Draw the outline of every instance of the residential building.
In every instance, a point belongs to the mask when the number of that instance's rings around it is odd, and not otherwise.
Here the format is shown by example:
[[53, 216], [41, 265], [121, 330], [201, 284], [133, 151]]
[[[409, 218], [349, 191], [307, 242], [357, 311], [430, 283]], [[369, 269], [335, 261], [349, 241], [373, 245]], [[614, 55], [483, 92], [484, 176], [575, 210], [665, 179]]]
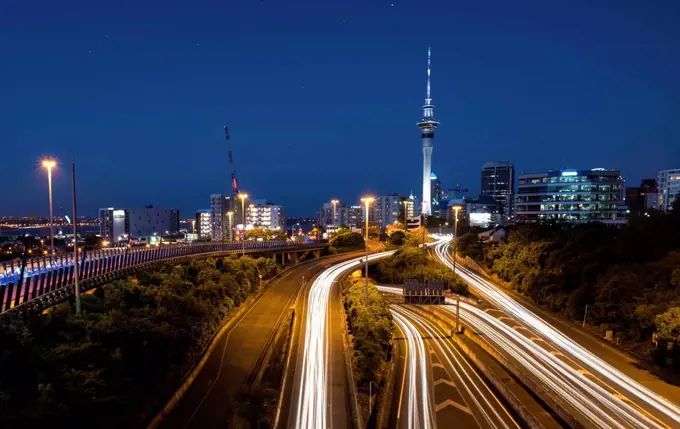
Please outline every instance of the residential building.
[[[348, 207], [348, 222], [349, 222], [347, 226], [351, 228], [362, 228], [364, 221], [364, 214], [365, 208], [361, 205], [353, 205]], [[370, 209], [369, 211], [369, 217], [370, 215]]]
[[270, 229], [284, 229], [285, 223], [284, 211], [282, 206], [277, 204], [269, 203], [264, 199], [253, 199], [246, 201], [246, 227], [260, 227]]
[[515, 177], [514, 164], [502, 161], [495, 162], [488, 162], [483, 165], [481, 172], [481, 194], [490, 195], [499, 203], [499, 208], [500, 212], [499, 221], [502, 225], [510, 222], [514, 219]]
[[180, 218], [178, 209], [156, 208], [150, 205], [142, 208], [134, 208], [116, 209], [112, 208], [100, 209], [100, 233], [103, 239], [116, 242], [126, 240], [129, 238], [147, 238], [153, 236], [167, 236], [179, 233], [179, 222]]
[[[317, 216], [317, 224], [326, 227], [338, 227], [342, 225], [348, 226], [350, 225], [349, 216], [350, 207], [339, 202], [335, 203], [335, 209], [332, 202], [327, 202], [322, 204]], [[334, 210], [335, 212], [335, 218], [334, 215]]]
[[680, 169], [672, 169], [670, 170], [665, 170], [659, 171], [657, 180], [658, 188], [658, 209], [664, 211], [669, 211], [672, 207], [673, 202], [680, 196]]
[[400, 196], [396, 194], [385, 196], [380, 196], [376, 198], [369, 212], [373, 217], [369, 220], [380, 224], [381, 229], [398, 221], [401, 212], [402, 216], [404, 210], [402, 202], [408, 199], [404, 196]]
[[658, 196], [659, 198], [656, 179], [642, 179], [639, 187], [626, 187], [625, 192], [625, 203], [631, 212], [638, 213], [644, 213], [651, 209], [658, 209]]
[[598, 168], [588, 170], [559, 170], [542, 173], [525, 174], [519, 175], [516, 200], [516, 221], [526, 222], [550, 221], [580, 223], [591, 222], [599, 222], [617, 224], [625, 223], [625, 209], [623, 209], [623, 181], [619, 170]]
[[208, 240], [212, 239], [213, 233], [213, 217], [211, 209], [201, 209], [196, 212], [194, 231], [191, 231], [196, 234], [199, 240]]
[[212, 241], [225, 241], [233, 239], [233, 229], [236, 224], [242, 223], [241, 208], [240, 201], [236, 201], [235, 195], [217, 194], [210, 194], [210, 208], [212, 216]]

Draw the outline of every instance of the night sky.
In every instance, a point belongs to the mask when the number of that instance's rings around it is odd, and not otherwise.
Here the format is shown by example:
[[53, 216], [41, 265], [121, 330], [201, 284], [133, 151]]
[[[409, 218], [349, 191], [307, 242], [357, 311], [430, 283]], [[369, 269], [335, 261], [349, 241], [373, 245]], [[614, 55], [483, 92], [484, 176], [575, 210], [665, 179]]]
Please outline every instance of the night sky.
[[621, 169], [629, 186], [661, 169], [680, 168], [680, 1], [573, 0], [569, 1], [337, 1], [95, 1], [9, 0], [0, 4], [0, 170], [4, 179], [0, 215], [47, 214], [47, 180], [37, 161], [44, 155], [55, 155], [62, 164], [54, 176], [55, 213], [70, 213], [69, 159], [77, 159], [79, 214], [95, 216], [97, 208], [142, 206], [179, 207], [185, 216], [209, 205], [209, 194], [230, 191], [228, 157], [222, 127], [229, 124], [241, 188], [253, 196], [284, 204], [289, 215], [312, 215], [322, 202], [334, 197], [355, 204], [361, 194], [419, 193], [422, 158], [418, 127], [425, 95], [427, 44], [432, 43], [432, 88], [438, 127], [433, 155], [433, 169], [446, 187], [461, 186], [479, 192], [479, 168], [488, 160], [509, 160], [522, 173], [566, 166], [573, 168], [611, 167]]

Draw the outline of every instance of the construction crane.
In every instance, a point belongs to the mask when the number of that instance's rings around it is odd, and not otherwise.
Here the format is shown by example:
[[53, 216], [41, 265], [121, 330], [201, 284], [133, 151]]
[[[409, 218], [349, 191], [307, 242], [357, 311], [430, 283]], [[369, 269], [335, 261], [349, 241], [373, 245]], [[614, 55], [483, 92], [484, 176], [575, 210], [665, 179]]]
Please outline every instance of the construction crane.
[[233, 161], [232, 146], [229, 133], [228, 126], [225, 125], [224, 128], [228, 149], [228, 153], [229, 163], [232, 169], [231, 178], [231, 183], [234, 194], [238, 194], [239, 192], [238, 187], [238, 183], [235, 169]]

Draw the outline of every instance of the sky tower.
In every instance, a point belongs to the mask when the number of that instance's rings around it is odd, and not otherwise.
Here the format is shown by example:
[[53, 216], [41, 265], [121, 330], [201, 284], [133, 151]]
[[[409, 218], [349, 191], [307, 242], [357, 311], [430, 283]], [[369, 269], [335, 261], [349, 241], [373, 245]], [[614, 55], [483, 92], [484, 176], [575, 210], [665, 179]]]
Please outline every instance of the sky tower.
[[431, 68], [430, 64], [431, 52], [430, 46], [428, 44], [427, 86], [425, 104], [423, 107], [423, 119], [417, 124], [421, 131], [421, 136], [423, 152], [423, 178], [422, 183], [423, 187], [422, 196], [423, 208], [423, 213], [427, 215], [431, 215], [431, 206], [432, 202], [431, 191], [431, 162], [434, 139], [434, 132], [439, 123], [434, 117], [434, 105], [432, 104], [430, 82]]

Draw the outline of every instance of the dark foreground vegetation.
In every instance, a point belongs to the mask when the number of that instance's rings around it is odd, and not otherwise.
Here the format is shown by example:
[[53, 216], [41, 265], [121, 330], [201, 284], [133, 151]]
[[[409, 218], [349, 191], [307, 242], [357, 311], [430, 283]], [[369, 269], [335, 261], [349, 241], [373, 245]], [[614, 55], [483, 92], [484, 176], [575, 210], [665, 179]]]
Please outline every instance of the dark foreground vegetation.
[[632, 217], [627, 225], [619, 227], [596, 224], [570, 225], [515, 225], [510, 231], [507, 243], [495, 246], [482, 245], [472, 233], [460, 238], [459, 248], [461, 252], [475, 259], [502, 279], [512, 284], [513, 289], [529, 297], [539, 304], [579, 321], [583, 320], [587, 305], [587, 323], [596, 327], [604, 334], [606, 330], [612, 330], [617, 338], [638, 353], [680, 371], [680, 204], [676, 201], [673, 212], [666, 214], [651, 210], [648, 216]]
[[0, 427], [121, 428], [139, 427], [178, 386], [179, 381], [232, 310], [240, 305], [260, 287], [260, 278], [269, 279], [279, 270], [271, 259], [256, 259], [227, 257], [167, 266], [99, 287], [91, 294], [83, 295], [83, 317], [77, 317], [69, 307], [57, 308], [46, 315], [0, 327]]
[[451, 270], [433, 260], [420, 248], [409, 246], [403, 246], [391, 256], [383, 259], [377, 265], [375, 271], [375, 276], [379, 283], [401, 284], [408, 279], [437, 280], [443, 280], [454, 293], [462, 295], [469, 295], [468, 286], [459, 276], [454, 274]]
[[332, 238], [330, 242], [329, 251], [332, 254], [352, 251], [363, 250], [365, 247], [364, 237], [360, 234], [355, 232], [343, 232]]

